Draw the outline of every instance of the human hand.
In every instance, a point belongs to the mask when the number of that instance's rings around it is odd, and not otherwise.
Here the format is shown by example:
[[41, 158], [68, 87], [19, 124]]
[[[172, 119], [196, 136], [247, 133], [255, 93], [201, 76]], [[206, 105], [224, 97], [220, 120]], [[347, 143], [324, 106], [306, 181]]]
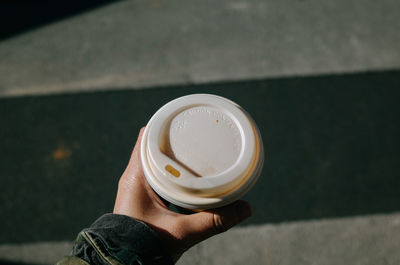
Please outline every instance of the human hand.
[[153, 190], [147, 181], [142, 170], [140, 154], [140, 144], [144, 129], [142, 127], [128, 165], [119, 181], [117, 194], [113, 213], [116, 214], [126, 215], [144, 222], [154, 229], [161, 239], [174, 260], [176, 262], [184, 252], [194, 245], [212, 236], [225, 231], [236, 225], [248, 217], [253, 213], [251, 207], [246, 201], [237, 201], [229, 205], [219, 208], [200, 212], [189, 215], [180, 214], [169, 210], [167, 206]]

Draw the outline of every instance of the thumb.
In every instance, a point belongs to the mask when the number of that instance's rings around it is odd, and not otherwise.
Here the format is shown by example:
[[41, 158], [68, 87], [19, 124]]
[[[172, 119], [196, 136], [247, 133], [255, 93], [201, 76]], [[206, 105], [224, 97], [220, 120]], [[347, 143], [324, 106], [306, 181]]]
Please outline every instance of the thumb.
[[232, 227], [238, 224], [247, 218], [252, 215], [252, 209], [249, 203], [242, 201], [237, 201], [229, 205], [209, 211], [200, 212], [195, 214], [184, 216], [185, 220], [184, 233], [183, 239], [186, 241], [186, 245], [190, 247], [212, 236], [226, 231]]

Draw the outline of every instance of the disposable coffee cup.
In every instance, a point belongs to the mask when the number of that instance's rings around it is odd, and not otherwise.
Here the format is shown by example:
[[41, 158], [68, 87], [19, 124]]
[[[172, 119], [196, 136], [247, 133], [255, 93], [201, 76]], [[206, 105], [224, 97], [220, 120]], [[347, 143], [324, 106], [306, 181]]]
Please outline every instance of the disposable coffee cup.
[[237, 200], [250, 190], [256, 182], [262, 170], [264, 158], [263, 144], [259, 130], [254, 121], [247, 112], [238, 105], [230, 100], [219, 96], [208, 94], [194, 94], [175, 99], [162, 107], [154, 114], [148, 123], [142, 137], [141, 148], [141, 157], [143, 169], [147, 180], [156, 193], [164, 199], [180, 207], [197, 210], [202, 210], [224, 206]]

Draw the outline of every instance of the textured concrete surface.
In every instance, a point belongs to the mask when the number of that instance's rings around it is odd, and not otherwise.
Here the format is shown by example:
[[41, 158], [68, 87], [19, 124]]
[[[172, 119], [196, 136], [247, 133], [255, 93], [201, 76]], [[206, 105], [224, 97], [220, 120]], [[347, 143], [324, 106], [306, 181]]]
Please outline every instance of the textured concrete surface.
[[245, 264], [258, 265], [262, 264], [269, 265], [308, 265], [312, 264], [321, 265], [340, 265], [344, 264], [363, 265], [389, 264], [393, 265], [400, 264], [399, 240], [400, 236], [400, 214], [394, 214], [385, 216], [374, 216], [306, 222], [299, 222], [276, 225], [265, 225], [236, 229], [210, 239], [198, 245], [185, 254], [177, 264], [182, 265], [186, 264], [201, 265], [240, 265]]
[[[274, 225], [260, 225], [241, 228], [235, 228], [225, 233], [212, 238], [194, 247], [184, 254], [177, 264], [207, 265], [211, 264], [220, 265], [248, 264], [253, 265], [291, 265], [295, 264], [302, 265], [316, 264], [321, 265], [340, 265], [344, 264], [371, 265], [381, 264], [390, 265], [396, 265], [400, 263], [399, 241], [400, 233], [400, 214], [394, 214], [346, 218], [285, 223]], [[54, 242], [22, 244], [6, 244], [0, 245], [0, 262], [10, 261], [33, 264], [52, 264], [71, 251], [72, 243], [68, 241], [63, 242]]]
[[57, 242], [39, 242], [33, 243], [11, 244], [0, 244], [0, 264], [9, 264], [6, 262], [13, 262], [16, 264], [21, 263], [26, 264], [37, 265], [54, 264], [62, 258], [70, 253], [72, 249], [72, 241], [61, 241]]
[[181, 264], [399, 264], [400, 182], [400, 128], [399, 124], [400, 68], [400, 2], [395, 0], [280, 1], [276, 0], [260, 1], [183, 1], [144, 0], [113, 3], [36, 29], [0, 42], [0, 192], [2, 223], [0, 227], [0, 264], [51, 264], [70, 251], [71, 241], [82, 228], [88, 226], [100, 215], [112, 209], [118, 179], [125, 166], [139, 128], [147, 122], [153, 112], [170, 99], [190, 93], [208, 92], [228, 97], [239, 103], [253, 115], [263, 134], [268, 161], [260, 181], [246, 197], [254, 206], [254, 216], [241, 226], [195, 247], [182, 257]]
[[37, 97], [0, 98], [0, 116], [3, 124], [8, 125], [0, 130], [0, 146], [3, 155], [0, 161], [1, 175], [0, 212], [6, 217], [0, 227], [0, 243], [70, 240], [83, 228], [87, 226], [102, 214], [112, 210], [118, 180], [125, 167], [139, 130], [156, 110], [171, 99], [190, 93], [208, 92], [228, 97], [244, 107], [252, 116], [259, 126], [264, 142], [266, 153], [266, 161], [262, 176], [249, 194], [244, 197], [254, 205], [254, 216], [244, 225], [382, 213], [400, 211], [400, 198], [398, 194], [400, 184], [399, 155], [400, 145], [399, 106], [400, 90], [400, 72], [375, 73], [295, 78], [162, 88], [133, 91], [116, 91]]
[[264, 0], [244, 1], [235, 0], [223, 1], [141, 1], [118, 2], [44, 27], [0, 43], [0, 96], [124, 88], [141, 88], [157, 85], [199, 83], [214, 81], [236, 80], [283, 76], [394, 69], [400, 68], [400, 20], [398, 15], [400, 11], [400, 1], [348, 0], [324, 1], [313, 0], [295, 1]]

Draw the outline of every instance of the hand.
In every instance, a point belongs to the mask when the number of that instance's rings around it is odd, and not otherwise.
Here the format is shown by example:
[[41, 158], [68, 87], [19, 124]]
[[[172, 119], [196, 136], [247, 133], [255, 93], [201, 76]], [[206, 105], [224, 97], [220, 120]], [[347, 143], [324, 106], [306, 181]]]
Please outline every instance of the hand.
[[225, 231], [239, 223], [248, 217], [252, 214], [252, 210], [249, 204], [243, 201], [237, 201], [227, 206], [212, 210], [204, 211], [189, 215], [185, 215], [173, 212], [168, 209], [166, 204], [158, 197], [147, 182], [142, 169], [140, 154], [140, 144], [144, 129], [142, 128], [133, 151], [128, 165], [119, 181], [115, 205], [113, 213], [117, 214], [126, 215], [142, 221], [146, 223], [156, 231], [174, 260], [176, 262], [184, 252], [194, 245], [214, 235]]

